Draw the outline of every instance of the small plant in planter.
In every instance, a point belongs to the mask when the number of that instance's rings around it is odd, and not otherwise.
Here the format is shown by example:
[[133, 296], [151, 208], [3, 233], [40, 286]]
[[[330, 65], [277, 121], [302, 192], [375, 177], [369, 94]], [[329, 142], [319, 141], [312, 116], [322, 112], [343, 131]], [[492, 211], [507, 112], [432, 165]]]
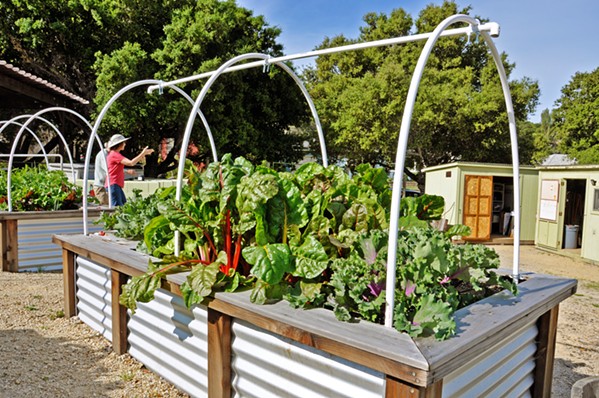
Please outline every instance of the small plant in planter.
[[[12, 207], [14, 211], [43, 211], [66, 210], [77, 209], [81, 205], [82, 199], [82, 188], [70, 183], [64, 172], [56, 170], [51, 171], [42, 166], [31, 167], [27, 166], [22, 168], [13, 170], [11, 176], [12, 188], [11, 192], [12, 200]], [[8, 210], [8, 205], [7, 172], [0, 169], [0, 210]]]
[[[180, 287], [187, 306], [199, 303], [215, 291], [252, 290], [251, 300], [259, 304], [284, 299], [297, 308], [327, 307], [333, 310], [338, 319], [346, 321], [360, 319], [381, 323], [384, 317], [386, 265], [389, 217], [391, 194], [385, 170], [365, 165], [359, 166], [351, 178], [336, 166], [324, 167], [314, 163], [305, 164], [293, 173], [279, 173], [265, 166], [255, 166], [243, 158], [233, 159], [226, 154], [220, 162], [210, 164], [202, 173], [188, 168], [188, 183], [179, 202], [163, 192], [155, 205], [159, 213], [145, 227], [143, 249], [161, 260], [150, 264], [147, 274], [132, 279], [124, 288], [120, 303], [135, 311], [137, 301], [151, 301], [163, 277], [169, 274], [188, 271], [187, 281]], [[493, 272], [499, 264], [497, 253], [481, 245], [452, 245], [451, 236], [469, 234], [467, 227], [455, 226], [445, 233], [432, 228], [430, 222], [441, 217], [444, 200], [436, 195], [402, 199], [394, 327], [413, 336], [434, 335], [441, 340], [455, 333], [454, 311], [504, 288], [515, 291], [515, 285]], [[175, 256], [175, 230], [181, 234], [179, 253]]]

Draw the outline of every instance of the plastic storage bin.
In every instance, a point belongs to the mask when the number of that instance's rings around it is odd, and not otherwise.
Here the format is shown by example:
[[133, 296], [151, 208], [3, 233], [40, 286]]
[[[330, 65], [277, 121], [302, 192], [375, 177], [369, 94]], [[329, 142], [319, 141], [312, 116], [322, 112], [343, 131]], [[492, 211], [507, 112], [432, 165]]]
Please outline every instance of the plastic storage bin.
[[577, 245], [578, 237], [579, 225], [566, 225], [565, 228], [565, 235], [564, 248], [567, 249], [575, 249], [579, 246]]

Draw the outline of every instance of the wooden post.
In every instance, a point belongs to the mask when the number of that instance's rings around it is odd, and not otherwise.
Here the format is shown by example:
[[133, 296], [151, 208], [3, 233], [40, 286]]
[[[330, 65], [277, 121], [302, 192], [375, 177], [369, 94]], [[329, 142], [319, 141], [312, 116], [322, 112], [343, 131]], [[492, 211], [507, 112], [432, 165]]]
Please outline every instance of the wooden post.
[[386, 384], [385, 398], [441, 398], [442, 394], [442, 380], [427, 387], [423, 387], [415, 386], [388, 375], [387, 374], [385, 386]]
[[127, 351], [127, 320], [128, 316], [126, 307], [120, 305], [119, 300], [122, 290], [122, 286], [127, 283], [127, 275], [113, 269], [111, 269], [111, 284], [112, 316], [112, 342], [113, 350], [119, 355], [125, 354]]
[[72, 317], [76, 315], [76, 303], [75, 280], [75, 256], [73, 252], [63, 248], [62, 252], [63, 266], [63, 280], [64, 302], [64, 313], [66, 318]]
[[0, 244], [2, 252], [1, 259], [1, 270], [7, 272], [18, 272], [18, 220], [14, 219], [6, 220], [0, 221]]
[[555, 349], [559, 308], [559, 304], [541, 316], [537, 322], [538, 331], [537, 342], [537, 350], [535, 358], [535, 366], [534, 383], [532, 396], [536, 398], [549, 398], [551, 394]]
[[213, 398], [231, 398], [231, 317], [208, 307], [208, 397]]

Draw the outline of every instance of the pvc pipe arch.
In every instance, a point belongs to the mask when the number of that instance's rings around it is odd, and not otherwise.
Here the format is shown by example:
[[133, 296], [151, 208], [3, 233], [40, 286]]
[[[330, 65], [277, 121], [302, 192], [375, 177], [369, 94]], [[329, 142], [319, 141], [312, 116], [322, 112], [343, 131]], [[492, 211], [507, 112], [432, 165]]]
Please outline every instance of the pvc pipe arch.
[[[61, 140], [66, 150], [71, 166], [73, 181], [75, 181], [75, 175], [74, 164], [71, 152], [67, 143], [63, 135], [57, 127], [46, 119], [39, 115], [54, 111], [63, 111], [77, 116], [82, 120], [91, 128], [88, 121], [78, 113], [67, 108], [57, 107], [52, 107], [41, 110], [30, 116], [26, 122], [21, 127], [13, 142], [9, 159], [7, 178], [7, 189], [8, 211], [12, 211], [11, 184], [11, 176], [13, 160], [13, 156], [16, 150], [17, 144], [21, 136], [31, 121], [36, 120], [41, 120], [53, 128], [53, 129]], [[83, 195], [85, 199], [87, 195]]]
[[[227, 70], [230, 66], [247, 59], [260, 59], [264, 61], [262, 64], [265, 70], [269, 67], [271, 58], [269, 55], [261, 53], [249, 53], [234, 57], [221, 65], [210, 77], [202, 89], [196, 100], [192, 111], [189, 117], [184, 136], [179, 162], [176, 192], [176, 200], [181, 201], [183, 175], [185, 166], [186, 154], [183, 149], [187, 148], [195, 119], [196, 112], [199, 112], [200, 107], [208, 91], [219, 76]], [[322, 161], [324, 166], [328, 167], [328, 160], [323, 130], [314, 104], [307, 90], [304, 85], [291, 68], [284, 64], [280, 63], [275, 63], [290, 75], [299, 87], [308, 103], [316, 124], [321, 150]], [[179, 243], [180, 235], [177, 230], [175, 233], [175, 255], [179, 255]]]
[[[90, 125], [91, 130], [90, 139], [88, 142], [85, 159], [84, 174], [84, 186], [87, 190], [89, 175], [88, 171], [91, 157], [94, 139], [99, 146], [106, 165], [106, 156], [103, 150], [104, 146], [97, 133], [100, 125], [112, 104], [125, 93], [134, 88], [145, 85], [154, 85], [164, 83], [160, 80], [152, 79], [138, 81], [125, 86], [112, 96], [102, 109], [97, 119], [94, 124], [93, 129]], [[199, 109], [197, 111], [206, 130], [210, 144], [214, 161], [218, 161], [218, 157], [215, 144], [214, 139], [207, 121]], [[88, 235], [88, 226], [87, 195], [83, 196], [83, 231], [84, 235]], [[194, 104], [193, 99], [184, 91], [179, 86], [170, 87], [186, 99], [192, 104]], [[106, 179], [108, 187], [107, 192], [110, 199], [111, 192], [109, 175], [107, 174]], [[113, 207], [109, 199], [109, 208]], [[186, 153], [182, 149], [181, 153]]]
[[[17, 120], [30, 117], [32, 115], [20, 115], [9, 120], [1, 121], [2, 127], [0, 127], [0, 133], [2, 133], [6, 127], [12, 124], [22, 127], [24, 125], [16, 121]], [[46, 152], [45, 148], [43, 144], [37, 135], [34, 131], [27, 127], [26, 130], [31, 133], [34, 138], [40, 147], [42, 152], [43, 153], [47, 168], [49, 168], [48, 154]], [[16, 154], [8, 155], [14, 157], [15, 155]]]
[[514, 226], [514, 250], [513, 273], [514, 282], [517, 283], [519, 276], [520, 218], [519, 162], [515, 118], [507, 76], [500, 56], [488, 33], [478, 31], [479, 21], [467, 15], [458, 14], [448, 17], [437, 26], [428, 39], [419, 57], [410, 85], [402, 118], [396, 155], [395, 170], [393, 185], [389, 232], [387, 267], [385, 319], [385, 327], [393, 327], [393, 319], [396, 278], [397, 245], [400, 203], [401, 197], [403, 174], [408, 139], [412, 115], [420, 81], [427, 61], [434, 45], [447, 27], [455, 23], [462, 22], [468, 23], [474, 31], [482, 34], [485, 42], [489, 46], [499, 74], [506, 104], [508, 117], [512, 152], [513, 178], [514, 184], [515, 221]]
[[[210, 77], [203, 87], [194, 104], [194, 108], [190, 114], [186, 128], [182, 148], [186, 148], [188, 144], [195, 119], [195, 114], [199, 109], [208, 91], [217, 78], [223, 73], [225, 73], [230, 66], [247, 59], [260, 59], [265, 61], [259, 64], [266, 68], [270, 65], [271, 58], [269, 55], [261, 53], [247, 53], [232, 58], [221, 65], [217, 70], [210, 74]], [[308, 92], [303, 83], [290, 67], [281, 63], [275, 63], [291, 76], [302, 92], [309, 106], [316, 123], [324, 166], [328, 167], [328, 159], [322, 127], [314, 104]], [[186, 156], [183, 150], [179, 162], [176, 201], [181, 199], [182, 182]], [[169, 85], [169, 87], [177, 87], [175, 86]]]

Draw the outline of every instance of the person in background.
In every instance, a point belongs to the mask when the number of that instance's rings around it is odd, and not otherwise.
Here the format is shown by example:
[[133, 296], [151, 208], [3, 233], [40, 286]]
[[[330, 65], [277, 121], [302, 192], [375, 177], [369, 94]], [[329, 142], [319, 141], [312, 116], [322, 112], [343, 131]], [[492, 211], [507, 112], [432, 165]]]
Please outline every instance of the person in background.
[[98, 200], [100, 205], [108, 205], [108, 196], [107, 191], [105, 186], [106, 182], [107, 169], [106, 164], [105, 157], [108, 153], [107, 146], [106, 142], [105, 148], [98, 152], [95, 158], [94, 178], [93, 187], [94, 192], [95, 196]]
[[146, 147], [133, 159], [128, 159], [120, 153], [125, 148], [127, 139], [129, 139], [120, 134], [115, 134], [110, 139], [107, 146], [109, 151], [107, 158], [107, 169], [110, 185], [110, 201], [112, 206], [121, 206], [126, 203], [126, 198], [123, 190], [124, 186], [124, 166], [131, 167], [137, 164], [140, 160], [144, 159], [147, 155], [151, 154], [155, 151]]

